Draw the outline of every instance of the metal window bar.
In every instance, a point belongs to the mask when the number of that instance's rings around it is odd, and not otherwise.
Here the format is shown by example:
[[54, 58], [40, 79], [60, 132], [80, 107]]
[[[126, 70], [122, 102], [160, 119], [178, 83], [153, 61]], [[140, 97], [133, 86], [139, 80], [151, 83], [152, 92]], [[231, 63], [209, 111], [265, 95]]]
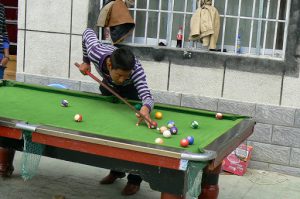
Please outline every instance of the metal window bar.
[[167, 46], [171, 47], [172, 43], [172, 34], [173, 22], [174, 6], [174, 0], [168, 0], [168, 19], [167, 21], [169, 22], [167, 26], [167, 39], [166, 37], [167, 42]]
[[237, 52], [237, 46], [239, 31], [240, 17], [241, 10], [241, 6], [242, 0], [239, 0], [238, 12], [237, 21], [236, 34], [235, 41], [235, 45], [234, 50], [236, 54]]
[[157, 36], [157, 44], [159, 44], [160, 40], [159, 42], [160, 38], [160, 28], [161, 14], [162, 0], [159, 0], [159, 5], [158, 18], [157, 31], [158, 29]]
[[[133, 8], [134, 17], [133, 15], [134, 21], [136, 21], [136, 17], [137, 13], [136, 14], [137, 10], [137, 1], [134, 5], [134, 10]], [[135, 28], [132, 34], [132, 43], [135, 43]]]
[[264, 0], [260, 0], [259, 7], [259, 18], [260, 20], [258, 21], [257, 30], [257, 34], [256, 49], [256, 54], [259, 55], [260, 53], [260, 46], [261, 36], [262, 22], [263, 8]]
[[[268, 28], [268, 22], [270, 21], [266, 20], [265, 25], [264, 35], [263, 42], [263, 48], [262, 55], [266, 55], [265, 54], [266, 40]], [[270, 18], [269, 17], [270, 4], [270, 0], [268, 0], [267, 3], [267, 8], [266, 19]]]
[[182, 39], [182, 44], [181, 48], [183, 48], [185, 45], [184, 46], [185, 42], [185, 29], [186, 25], [185, 27], [186, 21], [186, 17], [187, 13], [186, 15], [187, 7], [187, 0], [185, 0], [184, 11], [183, 23], [182, 28], [183, 26], [182, 32], [182, 36], [183, 34]]
[[144, 44], [147, 44], [147, 39], [148, 29], [148, 25], [149, 11], [149, 0], [147, 0], [146, 11], [146, 16], [145, 27], [144, 40]]
[[248, 54], [251, 54], [252, 43], [253, 33], [254, 22], [255, 10], [256, 0], [254, 0], [252, 10], [252, 14], [251, 25], [250, 32], [249, 47]]
[[228, 0], [225, 0], [224, 17], [223, 15], [223, 19], [224, 18], [222, 31], [222, 35], [221, 48], [221, 52], [223, 52], [224, 48], [224, 41], [225, 35], [226, 23], [226, 19], [227, 15], [226, 17], [228, 2]]
[[279, 17], [280, 9], [281, 0], [278, 0], [277, 2], [277, 6], [276, 19], [275, 30], [273, 44], [272, 56], [274, 57], [275, 56], [276, 42], [277, 38], [278, 26], [278, 21]]
[[283, 58], [285, 58], [287, 41], [288, 23], [289, 24], [290, 9], [291, 5], [291, 0], [287, 0], [286, 13], [285, 20], [286, 20], [285, 24], [284, 33], [283, 50]]

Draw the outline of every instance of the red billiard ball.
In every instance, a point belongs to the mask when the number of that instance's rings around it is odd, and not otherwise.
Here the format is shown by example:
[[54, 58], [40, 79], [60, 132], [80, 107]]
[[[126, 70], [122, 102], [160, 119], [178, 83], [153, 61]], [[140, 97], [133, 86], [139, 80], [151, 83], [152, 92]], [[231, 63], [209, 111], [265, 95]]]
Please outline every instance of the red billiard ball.
[[152, 120], [150, 128], [152, 129], [156, 129], [158, 125], [157, 122], [153, 121]]
[[216, 119], [221, 120], [223, 117], [222, 113], [216, 113], [216, 117], [215, 115]]
[[180, 146], [185, 147], [187, 147], [189, 145], [189, 141], [186, 139], [181, 139], [180, 144]]

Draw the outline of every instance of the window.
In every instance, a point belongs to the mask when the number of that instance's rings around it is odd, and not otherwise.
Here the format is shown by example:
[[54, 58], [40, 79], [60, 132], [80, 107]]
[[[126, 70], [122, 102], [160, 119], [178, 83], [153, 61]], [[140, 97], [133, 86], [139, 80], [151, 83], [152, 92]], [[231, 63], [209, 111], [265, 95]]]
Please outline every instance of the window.
[[[222, 52], [226, 51], [228, 53], [234, 54], [238, 53], [238, 43], [240, 43], [241, 49], [240, 54], [248, 56], [270, 57], [274, 59], [284, 59], [285, 55], [287, 39], [287, 34], [290, 10], [291, 0], [213, 0], [212, 3], [218, 10], [220, 15], [220, 31], [217, 43], [217, 49]], [[193, 48], [193, 50], [205, 51], [208, 47], [203, 47], [200, 42], [192, 42], [188, 41], [190, 29], [190, 21], [193, 14], [197, 8], [197, 0], [135, 0], [135, 6], [129, 9], [136, 23], [135, 29], [131, 36], [126, 39], [125, 43], [132, 45], [140, 45], [157, 46], [160, 42], [164, 42], [169, 47], [176, 47], [176, 38], [179, 28], [182, 27], [183, 33], [183, 43], [182, 48]]]

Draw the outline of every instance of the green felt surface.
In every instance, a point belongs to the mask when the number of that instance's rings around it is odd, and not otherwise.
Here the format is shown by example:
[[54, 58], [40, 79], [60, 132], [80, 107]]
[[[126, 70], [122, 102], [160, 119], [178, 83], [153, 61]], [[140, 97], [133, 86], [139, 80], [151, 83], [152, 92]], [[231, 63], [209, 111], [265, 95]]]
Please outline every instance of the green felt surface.
[[[111, 97], [103, 97], [96, 94], [90, 94], [81, 92], [55, 89], [48, 87], [30, 85], [8, 81], [4, 81], [0, 86], [0, 117], [20, 120], [30, 123], [28, 124], [46, 125], [80, 131], [133, 141], [155, 144], [154, 140], [160, 136], [164, 141], [163, 146], [173, 147], [182, 149], [179, 144], [181, 139], [191, 135], [195, 137], [195, 143], [185, 149], [196, 154], [199, 147], [204, 147], [237, 124], [242, 121], [245, 117], [230, 115], [225, 115], [224, 120], [215, 120], [215, 113], [211, 112], [191, 109], [173, 106], [157, 105], [151, 114], [153, 119], [156, 111], [163, 112], [163, 118], [157, 121], [159, 126], [166, 125], [169, 120], [173, 120], [179, 130], [178, 135], [174, 135], [170, 138], [163, 138], [159, 131], [147, 128], [145, 124], [136, 127], [137, 119], [134, 112], [123, 103], [113, 103]], [[78, 113], [82, 114], [83, 118], [83, 122], [74, 122], [74, 115]], [[199, 129], [192, 129], [189, 124], [194, 120], [199, 121]], [[62, 107], [60, 104], [63, 99], [69, 100], [69, 107]]]

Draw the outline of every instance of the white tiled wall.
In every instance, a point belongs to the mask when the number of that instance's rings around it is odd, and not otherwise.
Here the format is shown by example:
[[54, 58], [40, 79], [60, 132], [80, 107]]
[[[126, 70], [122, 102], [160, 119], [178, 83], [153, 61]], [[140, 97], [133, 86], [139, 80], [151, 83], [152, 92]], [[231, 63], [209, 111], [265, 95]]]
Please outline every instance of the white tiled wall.
[[69, 45], [70, 39], [69, 35], [52, 33], [38, 32], [27, 31], [26, 35], [25, 60], [25, 73], [49, 76], [52, 77], [61, 77], [68, 78], [69, 58]]
[[172, 91], [191, 94], [203, 96], [214, 97], [218, 98], [221, 97], [222, 84], [223, 78], [223, 73], [224, 73], [223, 69], [218, 69], [198, 67], [192, 67], [188, 66], [176, 65], [172, 64], [170, 72], [170, 84], [169, 88], [171, 92]]
[[280, 100], [281, 82], [282, 77], [280, 76], [263, 74], [246, 72], [230, 70], [226, 70], [225, 77], [224, 89], [224, 93], [223, 97], [229, 99], [240, 101], [251, 102], [256, 103], [271, 104], [278, 105]]
[[71, 2], [73, 1], [67, 0], [27, 0], [26, 21], [26, 28], [30, 30], [34, 30], [45, 31], [65, 33], [70, 33], [71, 21]]

